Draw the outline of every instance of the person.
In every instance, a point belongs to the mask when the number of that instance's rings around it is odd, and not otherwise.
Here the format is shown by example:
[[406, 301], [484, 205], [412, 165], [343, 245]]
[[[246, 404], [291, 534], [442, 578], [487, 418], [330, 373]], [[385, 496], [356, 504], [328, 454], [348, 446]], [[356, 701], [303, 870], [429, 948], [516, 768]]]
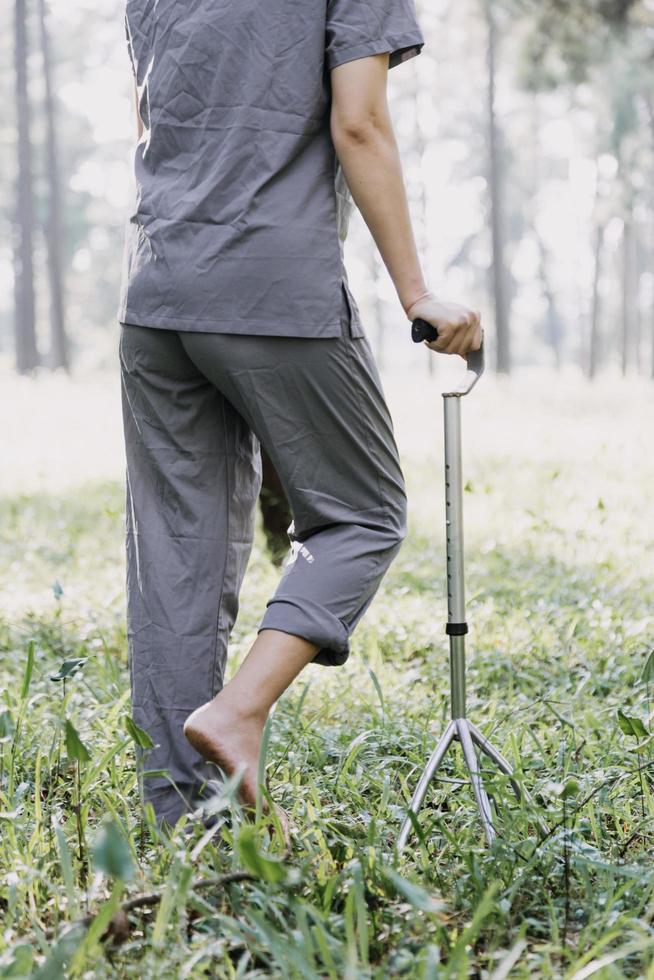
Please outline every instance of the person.
[[[344, 244], [351, 208], [358, 206], [394, 284], [405, 319], [423, 318], [439, 328], [438, 340], [423, 342], [433, 351], [464, 356], [482, 343], [479, 311], [444, 300], [426, 283], [414, 239], [399, 153], [387, 100], [388, 71], [420, 54], [425, 42], [412, 0], [305, 0], [300, 6], [283, 0], [197, 0], [126, 0], [125, 35], [134, 78], [138, 133], [134, 159], [136, 204], [125, 225], [118, 342], [126, 459], [126, 580], [128, 656], [134, 721], [149, 734], [154, 747], [137, 749], [144, 801], [151, 801], [158, 820], [172, 823], [215, 790], [218, 776], [239, 774], [239, 801], [254, 806], [263, 729], [273, 704], [307, 665], [342, 666], [350, 655], [350, 636], [373, 599], [408, 530], [406, 487], [381, 379], [344, 266]], [[289, 551], [275, 592], [266, 605], [251, 648], [228, 683], [224, 683], [228, 641], [238, 613], [240, 588], [251, 553], [261, 473], [260, 447], [269, 455], [290, 502]]]

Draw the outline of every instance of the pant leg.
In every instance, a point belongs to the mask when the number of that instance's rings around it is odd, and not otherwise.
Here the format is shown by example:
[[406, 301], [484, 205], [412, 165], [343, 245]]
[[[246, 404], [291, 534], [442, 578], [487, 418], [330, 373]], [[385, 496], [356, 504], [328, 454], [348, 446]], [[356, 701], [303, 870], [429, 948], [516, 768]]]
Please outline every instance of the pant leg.
[[291, 505], [293, 520], [289, 528], [291, 550], [275, 593], [268, 603], [258, 629], [273, 628], [304, 637], [320, 647], [314, 662], [326, 665], [343, 665], [350, 653], [349, 638], [377, 592], [380, 583], [406, 535], [407, 511], [406, 491], [391, 420], [374, 357], [366, 336], [352, 337], [349, 319], [344, 318], [342, 337], [321, 339], [247, 336], [197, 332], [180, 334], [180, 339], [190, 358], [242, 414], [274, 463]]
[[215, 695], [222, 686], [229, 635], [238, 613], [238, 594], [252, 547], [256, 504], [261, 484], [261, 466], [258, 441], [242, 417], [189, 359], [175, 331], [122, 324], [119, 349], [126, 458], [126, 526], [128, 647], [134, 721], [149, 733], [156, 748], [139, 755], [140, 770], [163, 770], [167, 773], [144, 778], [144, 797], [152, 801], [158, 816], [174, 823], [188, 800], [191, 806], [206, 780], [216, 777], [216, 770], [206, 764], [184, 737], [182, 727], [189, 713]]

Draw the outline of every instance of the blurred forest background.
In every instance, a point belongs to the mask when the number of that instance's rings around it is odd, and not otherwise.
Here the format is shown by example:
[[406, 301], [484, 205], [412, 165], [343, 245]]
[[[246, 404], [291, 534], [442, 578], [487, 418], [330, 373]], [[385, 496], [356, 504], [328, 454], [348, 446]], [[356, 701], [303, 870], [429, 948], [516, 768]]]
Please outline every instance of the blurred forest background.
[[[654, 375], [654, 4], [649, 0], [415, 0], [426, 43], [420, 56], [391, 72], [389, 92], [421, 254], [431, 286], [450, 299], [474, 304], [483, 310], [491, 364], [505, 375], [523, 366], [572, 367], [591, 378], [606, 371]], [[13, 0], [0, 9], [0, 367], [7, 373], [116, 367], [117, 311], [124, 227], [134, 192], [132, 165], [136, 136], [131, 72], [125, 42], [122, 4], [113, 0]], [[417, 356], [406, 340], [405, 319], [373, 241], [357, 211], [345, 246], [350, 279], [381, 366]], [[433, 371], [438, 358], [423, 361]]]

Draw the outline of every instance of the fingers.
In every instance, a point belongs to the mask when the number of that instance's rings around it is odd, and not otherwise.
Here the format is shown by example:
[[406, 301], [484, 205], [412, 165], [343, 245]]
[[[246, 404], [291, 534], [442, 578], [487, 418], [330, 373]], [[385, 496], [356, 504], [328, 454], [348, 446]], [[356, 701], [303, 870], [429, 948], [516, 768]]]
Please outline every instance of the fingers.
[[479, 323], [474, 326], [472, 330], [466, 352], [462, 356], [467, 360], [469, 355], [480, 350], [483, 342], [483, 329]]
[[435, 341], [425, 341], [426, 345], [436, 352], [448, 354], [456, 354], [464, 357], [467, 353], [480, 349], [482, 341], [481, 312], [475, 310], [465, 312], [455, 319], [438, 323], [439, 335]]
[[439, 335], [437, 339], [433, 341], [424, 341], [432, 350], [441, 353], [450, 354], [459, 352], [455, 349], [458, 344], [457, 332], [450, 327], [449, 328], [439, 327]]
[[475, 318], [469, 327], [467, 333], [465, 340], [465, 354], [479, 349], [481, 329], [479, 321]]
[[434, 343], [434, 349], [442, 353], [451, 354], [459, 354], [464, 333], [468, 323], [468, 314], [462, 314], [455, 320], [444, 323], [439, 329], [440, 336]]
[[478, 314], [471, 312], [460, 317], [458, 321], [455, 323], [454, 328], [446, 345], [443, 349], [445, 353], [463, 356], [472, 349], [475, 341], [475, 334], [479, 326]]

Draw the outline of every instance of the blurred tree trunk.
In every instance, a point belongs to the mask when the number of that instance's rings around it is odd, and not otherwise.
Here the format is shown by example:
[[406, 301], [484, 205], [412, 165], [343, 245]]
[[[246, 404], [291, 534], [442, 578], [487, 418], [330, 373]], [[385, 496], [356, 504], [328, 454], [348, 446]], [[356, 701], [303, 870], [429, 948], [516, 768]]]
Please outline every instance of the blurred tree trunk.
[[[417, 244], [419, 253], [422, 258], [426, 262], [430, 246], [427, 219], [428, 202], [427, 195], [427, 182], [421, 178], [418, 182], [418, 204], [416, 210], [419, 220], [417, 232]], [[420, 109], [420, 102], [416, 91], [413, 100], [413, 104], [415, 108], [414, 125], [413, 130], [415, 134], [415, 150], [421, 164], [427, 150], [428, 142], [424, 130], [424, 116]], [[426, 358], [428, 375], [433, 377], [436, 358], [430, 352]], [[410, 330], [409, 321], [406, 323]]]
[[563, 320], [559, 312], [550, 276], [550, 253], [538, 229], [537, 214], [537, 199], [543, 180], [540, 163], [544, 155], [541, 145], [541, 133], [540, 106], [538, 94], [534, 92], [531, 104], [532, 143], [533, 149], [533, 180], [531, 192], [532, 198], [536, 205], [532, 210], [531, 222], [539, 253], [539, 275], [541, 287], [547, 306], [545, 318], [545, 340], [553, 350], [556, 370], [560, 369], [562, 358], [562, 341], [564, 334]]
[[633, 301], [633, 340], [632, 353], [637, 370], [640, 374], [641, 362], [642, 334], [641, 293], [642, 276], [649, 270], [647, 264], [649, 257], [644, 246], [640, 222], [636, 220], [634, 230], [634, 250], [633, 254], [634, 266]]
[[633, 298], [634, 276], [634, 238], [633, 213], [631, 207], [625, 216], [622, 247], [623, 255], [622, 280], [622, 318], [621, 341], [621, 368], [623, 377], [626, 373], [631, 357], [631, 350], [633, 343], [633, 324], [634, 302]]
[[17, 159], [18, 165], [14, 241], [15, 351], [16, 367], [19, 373], [27, 373], [38, 365], [39, 359], [36, 343], [33, 253], [33, 219], [34, 209], [31, 158], [30, 118], [27, 71], [27, 29], [26, 0], [15, 0], [14, 15], [15, 37], [14, 41], [15, 75], [15, 91], [17, 122]]
[[547, 304], [546, 321], [546, 338], [553, 351], [555, 360], [555, 366], [558, 371], [561, 366], [561, 342], [563, 334], [563, 322], [557, 307], [555, 295], [551, 285], [548, 268], [549, 264], [549, 253], [541, 236], [536, 232], [540, 258], [539, 269], [542, 290]]
[[588, 356], [588, 374], [589, 380], [594, 380], [600, 365], [601, 352], [600, 343], [600, 326], [601, 303], [599, 286], [601, 277], [601, 263], [604, 239], [604, 226], [601, 222], [596, 225], [593, 266], [593, 281], [591, 307], [591, 317]]
[[50, 326], [51, 334], [50, 367], [54, 369], [61, 367], [69, 371], [69, 356], [64, 317], [63, 282], [62, 267], [63, 230], [61, 200], [52, 77], [52, 69], [45, 0], [38, 0], [39, 27], [43, 62], [46, 127], [46, 174], [48, 185], [48, 209], [45, 225], [45, 236], [47, 249], [50, 292]]
[[496, 61], [497, 41], [495, 20], [491, 0], [483, 0], [486, 19], [488, 44], [487, 51], [488, 80], [487, 93], [488, 125], [488, 164], [492, 245], [492, 279], [496, 332], [496, 370], [500, 373], [509, 373], [511, 368], [510, 349], [510, 330], [505, 275], [504, 244], [503, 171], [503, 159], [501, 149], [501, 133], [497, 122], [496, 107]]
[[[652, 149], [654, 149], [654, 100], [648, 91], [644, 96], [645, 104], [650, 125], [650, 129]], [[650, 369], [651, 377], [654, 381], [654, 302], [652, 302], [652, 307], [650, 312], [651, 322], [651, 362]], [[654, 212], [654, 172], [650, 186], [652, 209]], [[654, 242], [650, 234], [650, 247], [654, 246]]]

